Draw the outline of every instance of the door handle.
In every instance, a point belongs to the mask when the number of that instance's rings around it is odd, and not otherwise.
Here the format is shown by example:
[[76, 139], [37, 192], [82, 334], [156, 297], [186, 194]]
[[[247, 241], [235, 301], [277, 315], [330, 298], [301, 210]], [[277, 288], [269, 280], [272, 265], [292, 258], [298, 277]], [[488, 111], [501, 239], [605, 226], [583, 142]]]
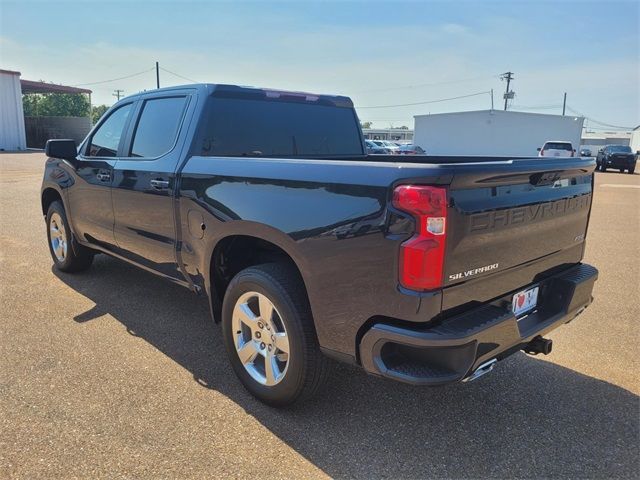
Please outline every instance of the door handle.
[[97, 179], [102, 182], [110, 181], [111, 179], [111, 175], [108, 173], [98, 173], [96, 176]]
[[150, 182], [151, 187], [155, 189], [160, 190], [168, 189], [169, 187], [169, 180], [153, 179]]

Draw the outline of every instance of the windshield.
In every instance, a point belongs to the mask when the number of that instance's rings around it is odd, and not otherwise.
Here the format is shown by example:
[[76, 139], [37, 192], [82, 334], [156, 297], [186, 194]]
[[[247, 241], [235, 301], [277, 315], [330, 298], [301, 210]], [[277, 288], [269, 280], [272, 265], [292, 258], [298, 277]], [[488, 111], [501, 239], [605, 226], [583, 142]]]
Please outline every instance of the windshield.
[[363, 154], [360, 132], [354, 111], [350, 108], [315, 104], [310, 102], [289, 102], [285, 101], [211, 97], [202, 124], [202, 128], [199, 136], [201, 143], [196, 145], [196, 151], [205, 156], [283, 156], [287, 157], [308, 156], [350, 156]]
[[632, 149], [628, 146], [616, 145], [609, 147], [609, 151], [613, 153], [632, 153]]

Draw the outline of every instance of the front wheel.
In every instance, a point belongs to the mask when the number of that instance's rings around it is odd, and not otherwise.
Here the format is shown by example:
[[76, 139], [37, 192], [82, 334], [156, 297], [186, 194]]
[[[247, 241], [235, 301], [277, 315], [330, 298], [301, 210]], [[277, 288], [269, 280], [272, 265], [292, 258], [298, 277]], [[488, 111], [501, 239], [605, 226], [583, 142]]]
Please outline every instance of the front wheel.
[[93, 252], [75, 242], [68, 223], [64, 207], [60, 201], [54, 201], [49, 207], [46, 218], [48, 243], [52, 258], [57, 269], [64, 272], [76, 272], [88, 269], [93, 261]]
[[230, 362], [236, 374], [247, 390], [264, 403], [274, 406], [285, 406], [310, 397], [324, 384], [328, 376], [329, 361], [320, 351], [306, 294], [297, 272], [285, 264], [263, 264], [243, 270], [234, 277], [227, 289], [223, 304], [222, 325], [224, 341]]

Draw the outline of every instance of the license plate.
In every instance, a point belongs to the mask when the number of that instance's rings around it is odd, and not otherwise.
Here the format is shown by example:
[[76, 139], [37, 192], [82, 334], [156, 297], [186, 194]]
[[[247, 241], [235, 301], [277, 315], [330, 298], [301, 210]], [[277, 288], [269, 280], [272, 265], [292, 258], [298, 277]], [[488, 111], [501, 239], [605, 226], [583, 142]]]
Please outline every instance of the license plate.
[[538, 286], [516, 293], [513, 297], [512, 302], [512, 309], [515, 316], [519, 316], [535, 308], [537, 304], [537, 300], [539, 288]]

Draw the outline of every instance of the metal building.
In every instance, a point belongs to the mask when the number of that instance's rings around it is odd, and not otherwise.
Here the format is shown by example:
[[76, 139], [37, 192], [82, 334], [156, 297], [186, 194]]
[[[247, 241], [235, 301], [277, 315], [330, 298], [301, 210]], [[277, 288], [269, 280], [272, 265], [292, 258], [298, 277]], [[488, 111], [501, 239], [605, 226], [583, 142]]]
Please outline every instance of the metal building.
[[363, 128], [363, 134], [365, 139], [378, 140], [401, 141], [410, 142], [413, 138], [413, 130], [409, 129], [401, 128], [375, 129], [367, 129]]
[[590, 150], [594, 156], [597, 152], [597, 151], [606, 145], [622, 145], [626, 146], [630, 145], [632, 134], [632, 132], [620, 131], [614, 132], [602, 131], [598, 132], [590, 131], [586, 131], [582, 133], [581, 144], [581, 148], [586, 148]]
[[20, 72], [0, 69], [0, 150], [5, 150], [10, 151], [26, 149], [25, 125], [23, 112], [22, 99], [22, 94], [20, 80]]
[[[92, 128], [91, 109], [89, 108], [88, 115], [79, 117], [73, 116], [24, 116], [24, 123], [26, 134], [27, 148], [44, 148], [48, 138], [68, 138], [73, 139], [79, 144]], [[92, 90], [86, 89], [37, 81], [20, 79], [22, 94], [26, 95], [33, 94], [59, 94], [86, 95], [90, 106]]]
[[487, 155], [510, 156], [537, 156], [537, 147], [541, 147], [547, 140], [570, 141], [576, 149], [579, 148], [584, 117], [554, 115], [496, 110], [476, 111], [423, 115], [415, 116], [414, 143], [422, 147], [431, 155]]

